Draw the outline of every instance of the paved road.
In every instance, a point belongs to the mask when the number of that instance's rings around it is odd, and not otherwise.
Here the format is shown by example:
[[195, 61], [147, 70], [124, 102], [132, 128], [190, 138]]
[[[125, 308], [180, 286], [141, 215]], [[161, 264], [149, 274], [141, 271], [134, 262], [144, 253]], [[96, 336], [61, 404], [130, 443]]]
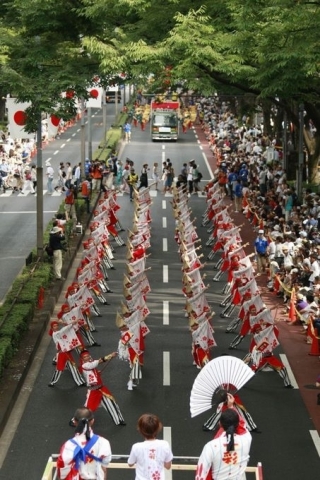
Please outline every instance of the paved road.
[[[12, 190], [0, 194], [0, 223], [1, 227], [0, 246], [0, 270], [2, 274], [0, 289], [0, 302], [2, 301], [13, 281], [25, 264], [25, 259], [36, 245], [36, 196], [29, 193], [23, 194], [14, 194]], [[64, 132], [59, 140], [51, 141], [43, 150], [43, 166], [48, 158], [51, 162], [57, 176], [59, 161], [70, 162], [72, 166], [80, 162], [81, 130], [80, 121], [77, 124]], [[50, 197], [44, 189], [44, 212], [43, 217], [45, 227], [52, 218], [63, 200], [62, 193], [55, 192]], [[93, 151], [97, 148], [103, 135], [102, 118], [102, 112], [93, 108], [92, 129], [92, 141]], [[114, 117], [114, 105], [107, 105], [107, 125], [110, 125]], [[45, 169], [44, 165], [44, 188], [46, 185]]]
[[[115, 427], [104, 410], [99, 409], [96, 414], [96, 432], [109, 437], [114, 454], [128, 454], [132, 443], [139, 439], [136, 429], [136, 420], [141, 413], [148, 411], [157, 413], [161, 418], [165, 427], [165, 437], [171, 439], [174, 456], [198, 456], [205, 442], [211, 438], [211, 434], [202, 431], [202, 425], [210, 413], [190, 419], [189, 402], [190, 391], [198, 370], [192, 365], [191, 350], [191, 339], [186, 320], [182, 311], [184, 302], [181, 292], [181, 265], [174, 239], [174, 220], [169, 197], [153, 191], [151, 254], [147, 262], [151, 269], [148, 276], [152, 289], [147, 302], [151, 312], [147, 322], [151, 331], [146, 340], [145, 366], [141, 383], [134, 391], [127, 391], [128, 364], [115, 358], [103, 375], [107, 384], [117, 399], [127, 422], [127, 427]], [[241, 397], [263, 433], [254, 435], [250, 462], [253, 466], [260, 460], [264, 467], [265, 478], [274, 480], [312, 478], [319, 469], [319, 456], [311, 439], [310, 430], [314, 429], [303, 403], [298, 389], [286, 390], [279, 376], [272, 372], [263, 372], [254, 378], [241, 392]], [[64, 373], [58, 385], [53, 389], [47, 388], [52, 372], [53, 346], [46, 337], [36, 362], [40, 372], [34, 379], [35, 383], [25, 386], [30, 396], [25, 408], [21, 407], [23, 414], [20, 423], [14, 424], [19, 412], [18, 407], [13, 413], [11, 424], [14, 436], [1, 469], [0, 480], [40, 479], [48, 456], [57, 451], [61, 443], [73, 433], [67, 422], [77, 406], [82, 404], [85, 396], [85, 389], [74, 387], [68, 373]], [[195, 157], [206, 180], [210, 175], [200, 148], [192, 131], [188, 132], [175, 144], [150, 143], [148, 132], [133, 131], [132, 142], [124, 148], [123, 159], [127, 156], [134, 160], [138, 171], [144, 162], [160, 161], [164, 158], [171, 158], [177, 173], [183, 162]], [[125, 266], [125, 248], [116, 247], [116, 270], [110, 272], [110, 285], [114, 293], [108, 295], [111, 306], [102, 306], [103, 317], [96, 320], [97, 337], [103, 346], [91, 350], [95, 357], [116, 349], [119, 337], [118, 329], [115, 325], [115, 316], [122, 297], [122, 283]], [[208, 262], [204, 270], [209, 283], [208, 298], [213, 309], [217, 314], [214, 318], [215, 338], [218, 345], [213, 351], [214, 357], [228, 352], [230, 336], [224, 333], [227, 321], [219, 317], [221, 299], [225, 278], [220, 282], [212, 282], [212, 263]], [[205, 199], [201, 196], [191, 196], [190, 203], [202, 239], [203, 251], [207, 253], [205, 245], [208, 235], [205, 228], [200, 226], [201, 216], [205, 208]], [[132, 226], [133, 206], [125, 195], [118, 198], [120, 206], [119, 217], [125, 229]], [[238, 350], [232, 353], [242, 359], [248, 348], [248, 342], [243, 342]], [[174, 473], [174, 479], [192, 479], [192, 474]], [[124, 478], [120, 472], [110, 470], [109, 479]], [[167, 239], [168, 249], [164, 249], [163, 239]], [[163, 273], [168, 266], [168, 280]], [[5, 447], [0, 438], [0, 450]], [[168, 305], [168, 322], [165, 314]], [[133, 472], [125, 477], [133, 478]], [[41, 351], [45, 353], [42, 362]]]

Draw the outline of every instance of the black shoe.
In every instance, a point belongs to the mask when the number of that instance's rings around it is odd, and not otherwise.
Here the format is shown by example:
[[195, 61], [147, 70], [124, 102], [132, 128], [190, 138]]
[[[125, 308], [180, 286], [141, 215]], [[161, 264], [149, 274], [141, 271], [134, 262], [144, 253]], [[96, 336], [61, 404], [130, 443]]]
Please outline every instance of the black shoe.
[[293, 389], [294, 387], [290, 384], [288, 385], [286, 385], [285, 388], [288, 389]]
[[212, 431], [212, 430], [204, 425], [203, 424], [202, 430], [206, 432]]
[[259, 434], [263, 432], [256, 427], [255, 429], [252, 429], [250, 433], [255, 433]]
[[56, 366], [57, 365], [57, 361], [55, 360], [53, 360], [52, 363], [52, 365]]
[[113, 291], [109, 289], [109, 291], [108, 289], [106, 293], [113, 293]]
[[119, 421], [121, 422], [117, 425], [120, 426], [126, 426], [126, 423], [123, 421]]
[[80, 387], [85, 387], [86, 385], [86, 383], [85, 382], [78, 385]]
[[95, 342], [90, 346], [95, 347], [99, 347], [102, 345], [100, 344], [96, 342]]
[[50, 383], [49, 382], [48, 387], [54, 387], [54, 384]]
[[76, 426], [72, 418], [69, 422], [69, 426], [72, 427], [74, 427], [75, 429]]
[[105, 305], [110, 305], [110, 303], [106, 301], [102, 303]]

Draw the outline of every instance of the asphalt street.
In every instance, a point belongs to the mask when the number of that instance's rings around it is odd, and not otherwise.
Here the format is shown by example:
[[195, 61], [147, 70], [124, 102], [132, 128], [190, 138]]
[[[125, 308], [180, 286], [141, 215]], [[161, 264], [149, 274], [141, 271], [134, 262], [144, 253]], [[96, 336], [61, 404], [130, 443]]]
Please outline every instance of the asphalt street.
[[[152, 190], [153, 202], [151, 209], [152, 223], [150, 256], [147, 260], [148, 274], [151, 290], [147, 297], [147, 304], [151, 312], [146, 321], [151, 333], [146, 337], [145, 363], [142, 381], [134, 391], [127, 391], [129, 364], [115, 358], [103, 373], [103, 378], [117, 400], [127, 423], [125, 427], [115, 426], [102, 408], [96, 412], [95, 432], [109, 438], [114, 454], [128, 455], [132, 444], [140, 440], [136, 427], [137, 418], [146, 411], [158, 414], [163, 423], [165, 438], [170, 439], [175, 456], [198, 456], [204, 444], [211, 439], [212, 434], [202, 431], [202, 424], [211, 415], [210, 411], [191, 419], [189, 406], [190, 392], [198, 371], [192, 363], [191, 348], [191, 336], [183, 310], [184, 300], [181, 290], [181, 264], [174, 238], [174, 220], [170, 196]], [[240, 392], [240, 396], [262, 433], [253, 435], [250, 466], [262, 462], [265, 480], [314, 478], [319, 468], [319, 457], [309, 431], [314, 429], [297, 388], [286, 390], [281, 379], [275, 372], [260, 372]], [[53, 343], [49, 343], [48, 349], [43, 347], [44, 357], [37, 356], [39, 372], [29, 393], [29, 398], [22, 410], [22, 417], [15, 430], [0, 472], [0, 480], [40, 479], [49, 455], [58, 452], [60, 445], [74, 433], [67, 423], [77, 407], [84, 403], [86, 389], [74, 386], [70, 374], [66, 370], [55, 388], [47, 388], [53, 372], [52, 360], [54, 353]], [[126, 145], [121, 158], [133, 159], [138, 173], [145, 162], [151, 164], [170, 158], [177, 174], [185, 161], [195, 158], [203, 175], [203, 184], [212, 176], [192, 129], [176, 143], [152, 143], [148, 131], [133, 130], [131, 143]], [[118, 349], [119, 333], [115, 324], [116, 312], [120, 309], [126, 248], [115, 246], [115, 270], [110, 271], [109, 287], [115, 292], [107, 295], [110, 306], [99, 306], [103, 316], [94, 320], [97, 328], [96, 339], [103, 345], [90, 350], [95, 358]], [[211, 351], [214, 357], [231, 353], [243, 359], [248, 350], [248, 340], [243, 342], [238, 350], [230, 352], [227, 347], [234, 335], [224, 333], [229, 320], [220, 318], [222, 293], [226, 280], [223, 276], [220, 282], [213, 282], [213, 262], [208, 260], [203, 270], [208, 284], [207, 297], [215, 314], [213, 321], [217, 346]], [[205, 209], [205, 197], [195, 195], [190, 198], [190, 206], [200, 238], [205, 259], [210, 250], [204, 245], [209, 235], [201, 223], [201, 216]], [[120, 195], [118, 216], [125, 230], [131, 228], [134, 208], [127, 195]], [[134, 478], [134, 472], [124, 474], [115, 470], [109, 470], [108, 479]], [[53, 210], [60, 200], [51, 198], [45, 202], [46, 211]], [[195, 478], [193, 473], [173, 473], [177, 480]], [[67, 158], [65, 149], [54, 157], [56, 164]], [[21, 222], [24, 216], [20, 212], [11, 225], [11, 230]], [[12, 425], [19, 412], [14, 410], [12, 416]], [[126, 240], [126, 231], [120, 234]], [[279, 346], [276, 354], [283, 353]], [[76, 152], [80, 145], [73, 145]]]

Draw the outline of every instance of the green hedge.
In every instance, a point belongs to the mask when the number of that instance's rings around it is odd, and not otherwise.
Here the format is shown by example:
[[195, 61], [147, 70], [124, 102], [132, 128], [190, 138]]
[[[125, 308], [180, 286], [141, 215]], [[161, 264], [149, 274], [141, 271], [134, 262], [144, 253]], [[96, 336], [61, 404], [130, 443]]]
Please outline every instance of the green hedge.
[[0, 336], [0, 377], [2, 376], [4, 369], [8, 366], [14, 355], [16, 351], [12, 344], [11, 339], [12, 338], [5, 337], [1, 338]]
[[23, 304], [16, 304], [12, 309], [2, 325], [0, 331], [0, 339], [5, 338], [9, 338], [11, 342], [13, 348], [16, 349], [19, 347], [21, 340], [24, 334], [28, 329], [29, 324], [33, 318], [35, 307], [30, 303], [25, 303]]

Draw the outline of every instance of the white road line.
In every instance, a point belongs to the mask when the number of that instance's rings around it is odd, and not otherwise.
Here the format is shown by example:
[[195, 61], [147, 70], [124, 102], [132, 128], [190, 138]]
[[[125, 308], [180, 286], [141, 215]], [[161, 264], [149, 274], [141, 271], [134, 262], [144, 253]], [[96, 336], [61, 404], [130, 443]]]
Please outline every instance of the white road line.
[[77, 132], [80, 132], [81, 129], [79, 128], [78, 127]]
[[72, 138], [69, 138], [65, 141], [69, 142], [71, 139]]
[[65, 147], [65, 143], [60, 146], [61, 149]]
[[163, 251], [166, 252], [168, 251], [168, 243], [167, 238], [163, 238]]
[[163, 352], [163, 385], [166, 386], [170, 386], [170, 352]]
[[57, 150], [52, 154], [55, 155], [59, 153], [59, 150]]
[[318, 432], [315, 430], [311, 430], [309, 431], [313, 441], [319, 457], [320, 457], [320, 438]]
[[162, 209], [165, 210], [167, 205], [167, 204], [166, 200], [162, 200]]
[[164, 217], [162, 219], [162, 224], [163, 228], [167, 228], [167, 219], [168, 218]]
[[76, 133], [74, 133], [73, 132], [72, 137], [76, 136]]
[[202, 155], [204, 159], [205, 162], [210, 174], [211, 174], [211, 177], [215, 177], [214, 176], [213, 172], [210, 166], [206, 156], [204, 152], [203, 151]]
[[299, 387], [297, 383], [295, 378], [288, 360], [286, 355], [284, 354], [280, 354], [280, 357], [282, 362], [285, 366], [287, 370], [291, 385], [296, 389], [299, 389]]
[[163, 325], [169, 325], [169, 302], [167, 301], [163, 301]]
[[167, 265], [163, 265], [163, 283], [168, 283], [168, 267]]
[[51, 158], [50, 156], [47, 160], [46, 158], [46, 162], [48, 162], [52, 159]]
[[[163, 427], [163, 439], [167, 441], [172, 449], [172, 434], [171, 427]], [[172, 469], [169, 470], [165, 469], [164, 468], [165, 474], [165, 480], [172, 480]]]

